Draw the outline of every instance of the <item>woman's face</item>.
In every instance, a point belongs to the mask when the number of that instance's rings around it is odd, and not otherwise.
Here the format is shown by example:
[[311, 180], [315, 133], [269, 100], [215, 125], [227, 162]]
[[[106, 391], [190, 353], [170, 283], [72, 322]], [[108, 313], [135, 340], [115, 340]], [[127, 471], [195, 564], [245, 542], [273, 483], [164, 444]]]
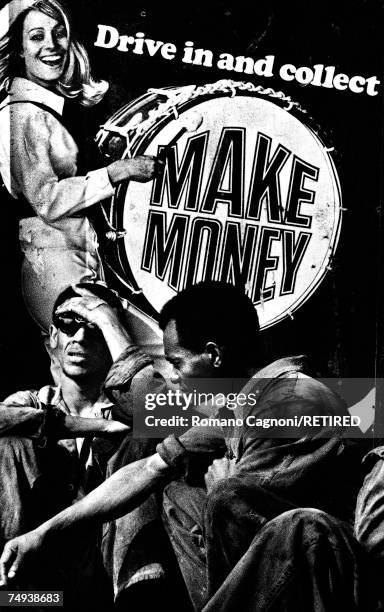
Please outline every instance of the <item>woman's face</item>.
[[36, 10], [32, 10], [27, 15], [24, 21], [23, 28], [22, 51], [21, 55], [24, 60], [26, 78], [46, 88], [52, 88], [61, 77], [65, 67], [68, 54], [69, 44], [69, 40], [66, 29], [64, 24]]

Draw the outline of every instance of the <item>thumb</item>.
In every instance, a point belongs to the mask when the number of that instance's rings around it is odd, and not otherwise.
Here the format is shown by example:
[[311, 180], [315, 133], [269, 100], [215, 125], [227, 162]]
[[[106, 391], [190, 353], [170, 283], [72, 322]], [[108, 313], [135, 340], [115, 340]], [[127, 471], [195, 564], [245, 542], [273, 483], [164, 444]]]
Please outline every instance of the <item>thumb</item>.
[[[13, 545], [10, 542], [5, 545], [3, 553], [0, 560], [0, 586], [6, 585], [9, 578], [13, 578], [17, 571], [19, 566], [20, 560], [18, 560], [18, 555]], [[8, 569], [13, 560], [16, 553], [16, 558], [13, 563], [10, 569]]]
[[22, 563], [24, 556], [22, 552], [20, 547], [18, 547], [16, 553], [16, 558], [13, 563], [8, 573], [8, 577], [9, 579], [13, 579], [16, 575]]

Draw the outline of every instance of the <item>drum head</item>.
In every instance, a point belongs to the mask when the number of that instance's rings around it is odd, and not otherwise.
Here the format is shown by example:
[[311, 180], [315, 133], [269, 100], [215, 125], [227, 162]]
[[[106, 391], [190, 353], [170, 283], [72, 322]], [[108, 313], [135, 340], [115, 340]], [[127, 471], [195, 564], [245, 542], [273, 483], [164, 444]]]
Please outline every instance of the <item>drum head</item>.
[[[154, 318], [167, 300], [190, 283], [211, 279], [243, 284], [258, 311], [261, 328], [269, 327], [290, 316], [312, 295], [326, 274], [337, 245], [341, 223], [341, 198], [338, 177], [329, 152], [300, 110], [283, 95], [248, 84], [231, 82], [227, 89], [218, 84], [189, 89], [191, 94], [181, 96], [181, 100], [166, 94], [152, 101], [152, 109], [135, 128], [129, 139], [130, 155], [157, 155], [165, 161], [164, 172], [151, 183], [129, 182], [118, 189], [112, 205], [112, 221], [127, 230], [126, 237], [116, 242], [112, 265], [119, 268], [119, 292], [141, 291], [139, 306]], [[132, 121], [132, 111], [127, 111], [126, 122]]]

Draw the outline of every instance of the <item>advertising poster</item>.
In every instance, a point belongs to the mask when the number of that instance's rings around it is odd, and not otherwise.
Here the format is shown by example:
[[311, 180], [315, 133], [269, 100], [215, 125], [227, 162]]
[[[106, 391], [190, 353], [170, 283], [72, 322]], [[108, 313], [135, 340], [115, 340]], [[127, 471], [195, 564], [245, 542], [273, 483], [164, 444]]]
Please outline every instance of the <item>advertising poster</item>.
[[[2, 166], [0, 252], [1, 287], [0, 310], [0, 401], [19, 391], [38, 390], [57, 381], [57, 361], [47, 339], [53, 304], [66, 285], [102, 276], [106, 285], [119, 294], [128, 310], [131, 338], [163, 373], [167, 373], [158, 314], [166, 303], [185, 288], [200, 281], [221, 281], [243, 287], [258, 313], [265, 364], [292, 355], [307, 355], [313, 375], [330, 380], [332, 388], [341, 391], [351, 415], [358, 415], [368, 451], [382, 436], [383, 306], [382, 222], [383, 202], [383, 3], [378, 0], [307, 2], [303, 0], [181, 2], [68, 0], [66, 5], [73, 36], [84, 46], [100, 101], [81, 105], [67, 95], [64, 104], [53, 101], [54, 70], [61, 71], [64, 31], [49, 29], [53, 16], [44, 12], [44, 25], [32, 23], [28, 48], [25, 31], [9, 57], [1, 46], [0, 155]], [[182, 603], [174, 609], [204, 608], [191, 592], [182, 567], [152, 552], [161, 546], [159, 530], [149, 531], [138, 541], [140, 513], [127, 525], [117, 521], [104, 535], [103, 552], [108, 574], [95, 589], [91, 574], [80, 584], [68, 577], [68, 589], [79, 590], [82, 609], [86, 609], [86, 580], [96, 599], [114, 590], [117, 609], [124, 604], [124, 589], [147, 567], [149, 578], [171, 584], [170, 576], [177, 576], [176, 593]], [[138, 180], [117, 180], [103, 169], [123, 160], [132, 160], [132, 171], [141, 174]], [[238, 584], [234, 585], [233, 599], [201, 600], [209, 610], [233, 610]], [[9, 13], [11, 22], [34, 2], [14, 1]], [[40, 93], [28, 94], [28, 76], [38, 74]], [[73, 454], [84, 455], [91, 447], [71, 441]], [[82, 559], [91, 538], [80, 532], [73, 539], [83, 544]], [[134, 166], [140, 156], [150, 156], [154, 167]], [[0, 36], [8, 34], [2, 1]], [[39, 70], [39, 61], [49, 73], [50, 88]], [[32, 94], [36, 120], [27, 116]], [[54, 577], [51, 591], [67, 585]], [[32, 580], [25, 590], [47, 588]], [[61, 497], [55, 510], [68, 506]], [[21, 525], [39, 525], [38, 517]], [[79, 264], [88, 272], [78, 276]], [[47, 32], [53, 39], [45, 48]], [[351, 460], [351, 471], [359, 469]], [[229, 328], [239, 321], [228, 320]]]

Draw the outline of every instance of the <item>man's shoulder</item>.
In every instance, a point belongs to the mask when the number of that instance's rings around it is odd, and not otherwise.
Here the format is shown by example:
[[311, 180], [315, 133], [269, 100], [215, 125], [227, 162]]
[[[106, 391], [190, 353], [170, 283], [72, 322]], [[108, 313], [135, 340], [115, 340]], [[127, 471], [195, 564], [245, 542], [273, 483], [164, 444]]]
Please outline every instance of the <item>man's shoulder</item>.
[[289, 388], [294, 389], [297, 380], [301, 379], [303, 380], [312, 381], [308, 364], [308, 359], [303, 355], [298, 356], [290, 356], [278, 359], [266, 365], [257, 371], [247, 383], [243, 390], [252, 390], [257, 392], [260, 397], [270, 392], [275, 389], [282, 388], [280, 389]]
[[313, 399], [322, 403], [333, 402], [340, 403], [341, 398], [337, 393], [321, 380], [301, 372], [291, 373], [284, 376], [273, 379], [269, 388], [270, 392], [287, 394], [305, 399]]
[[308, 357], [305, 355], [295, 355], [291, 356], [287, 356], [276, 359], [263, 367], [256, 373], [255, 377], [267, 377], [272, 378], [301, 372], [306, 374], [310, 373], [311, 369]]
[[25, 390], [21, 391], [17, 391], [4, 399], [3, 404], [7, 406], [28, 407], [39, 408], [38, 392], [35, 390]]
[[343, 412], [345, 405], [341, 397], [322, 381], [314, 376], [307, 357], [301, 355], [279, 359], [264, 367], [248, 382], [248, 392], [252, 390], [257, 392], [258, 400], [268, 404], [270, 402], [274, 404], [300, 400], [313, 405], [319, 408], [323, 407], [326, 412]]
[[46, 406], [57, 405], [60, 400], [60, 392], [59, 388], [51, 385], [47, 385], [39, 390], [24, 390], [16, 392], [6, 398], [3, 403], [9, 406], [11, 405], [21, 407], [30, 407], [38, 409], [41, 409], [42, 405]]

